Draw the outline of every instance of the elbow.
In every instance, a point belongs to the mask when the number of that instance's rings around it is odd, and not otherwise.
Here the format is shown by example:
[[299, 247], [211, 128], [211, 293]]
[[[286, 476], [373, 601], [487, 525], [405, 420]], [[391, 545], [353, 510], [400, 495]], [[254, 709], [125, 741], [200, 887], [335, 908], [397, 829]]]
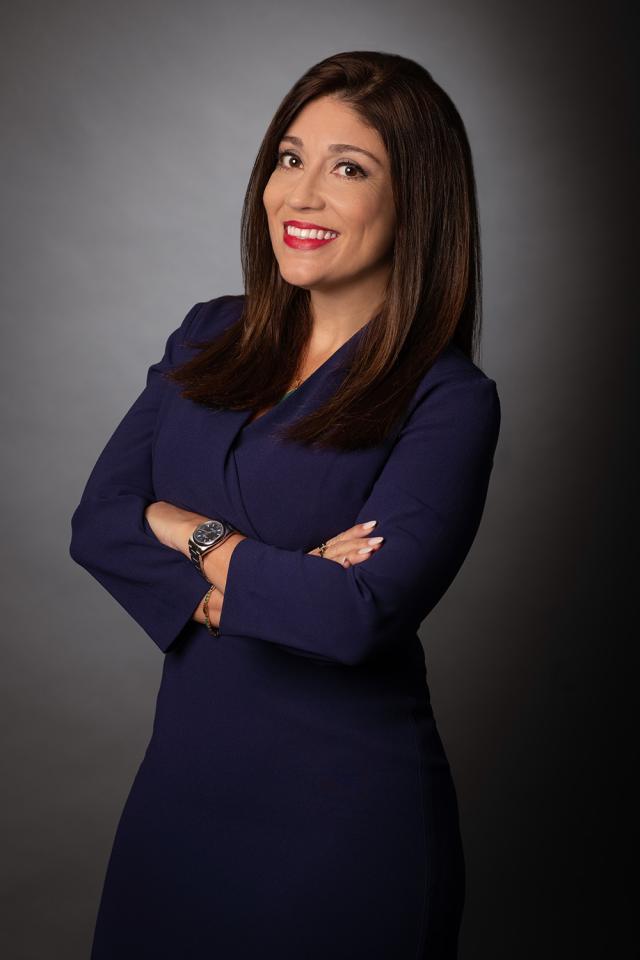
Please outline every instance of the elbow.
[[366, 645], [352, 649], [345, 655], [341, 657], [339, 662], [346, 666], [355, 667], [360, 667], [364, 665], [370, 660], [371, 654], [371, 649]]
[[76, 539], [72, 533], [68, 548], [69, 555], [74, 562], [81, 565], [81, 562], [79, 558], [79, 552], [78, 554]]
[[378, 637], [370, 635], [364, 635], [357, 637], [351, 635], [348, 639], [338, 656], [339, 662], [346, 666], [355, 667], [360, 667], [365, 666], [375, 658], [386, 646], [386, 642]]
[[332, 608], [333, 623], [324, 625], [335, 632], [337, 656], [340, 662], [348, 666], [358, 667], [366, 665], [396, 642], [404, 618], [400, 614], [396, 600], [386, 595], [383, 586], [359, 567], [353, 567], [344, 572], [346, 589], [341, 595], [341, 602]]
[[69, 545], [68, 551], [69, 555], [73, 562], [86, 569], [86, 562], [79, 544], [78, 538], [74, 535], [72, 535]]
[[355, 667], [365, 666], [395, 649], [407, 638], [415, 635], [422, 618], [407, 597], [402, 598], [385, 596], [380, 589], [374, 591], [370, 585], [365, 587], [363, 580], [353, 577], [358, 589], [351, 592], [347, 603], [343, 608], [339, 623], [334, 623], [336, 638], [337, 657], [342, 664]]
[[378, 615], [360, 610], [351, 617], [345, 618], [342, 629], [338, 631], [336, 659], [345, 666], [358, 667], [365, 666], [392, 643], [396, 632], [388, 622]]
[[82, 565], [81, 548], [81, 540], [80, 533], [77, 522], [78, 508], [71, 517], [71, 534], [68, 546], [68, 551], [71, 558], [75, 563]]
[[358, 667], [365, 666], [377, 659], [383, 658], [392, 651], [398, 651], [399, 647], [415, 636], [420, 625], [420, 618], [416, 618], [411, 614], [406, 615], [398, 613], [394, 615], [380, 613], [365, 623], [361, 623], [359, 629], [354, 629], [345, 636], [341, 661], [348, 666]]
[[366, 666], [378, 656], [388, 647], [388, 642], [389, 638], [375, 635], [365, 635], [352, 642], [347, 654], [342, 660], [347, 666], [356, 667]]
[[394, 632], [395, 618], [389, 616], [389, 610], [355, 567], [342, 572], [345, 579], [338, 584], [342, 588], [333, 592], [333, 601], [324, 607], [324, 616], [318, 619], [316, 627], [321, 629], [322, 636], [317, 637], [316, 643], [328, 647], [327, 638], [331, 638], [330, 647], [331, 657], [341, 665], [355, 667], [366, 665], [380, 650], [388, 645]]
[[86, 569], [87, 567], [87, 561], [84, 554], [77, 536], [73, 534], [70, 541], [68, 550], [70, 558], [78, 565]]
[[72, 560], [80, 566], [87, 569], [89, 562], [87, 548], [88, 544], [95, 543], [95, 538], [88, 529], [87, 518], [84, 514], [82, 502], [76, 509], [71, 518], [71, 535], [68, 548], [69, 554]]

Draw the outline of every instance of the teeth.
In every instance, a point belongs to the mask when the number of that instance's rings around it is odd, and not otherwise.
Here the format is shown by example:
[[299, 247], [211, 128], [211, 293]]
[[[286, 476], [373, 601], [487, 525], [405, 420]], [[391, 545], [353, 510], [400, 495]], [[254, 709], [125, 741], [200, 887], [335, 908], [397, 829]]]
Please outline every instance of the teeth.
[[332, 239], [338, 236], [337, 232], [313, 229], [302, 229], [288, 225], [286, 228], [287, 234], [304, 239]]

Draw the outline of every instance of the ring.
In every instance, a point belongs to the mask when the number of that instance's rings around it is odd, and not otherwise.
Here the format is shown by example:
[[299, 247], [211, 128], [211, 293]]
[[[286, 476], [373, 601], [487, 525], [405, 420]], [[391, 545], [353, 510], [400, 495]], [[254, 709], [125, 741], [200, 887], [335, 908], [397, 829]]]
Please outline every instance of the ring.
[[327, 546], [327, 543], [323, 541], [319, 548], [319, 553], [320, 557], [323, 557]]

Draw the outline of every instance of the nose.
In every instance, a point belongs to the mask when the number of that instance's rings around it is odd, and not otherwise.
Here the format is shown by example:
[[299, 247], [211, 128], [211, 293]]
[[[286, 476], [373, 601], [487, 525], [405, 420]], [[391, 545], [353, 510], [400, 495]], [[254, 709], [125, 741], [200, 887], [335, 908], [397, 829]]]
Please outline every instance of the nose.
[[319, 180], [320, 170], [315, 171], [310, 168], [308, 170], [304, 170], [296, 177], [287, 194], [287, 202], [292, 209], [300, 210], [306, 208], [321, 209], [324, 205]]

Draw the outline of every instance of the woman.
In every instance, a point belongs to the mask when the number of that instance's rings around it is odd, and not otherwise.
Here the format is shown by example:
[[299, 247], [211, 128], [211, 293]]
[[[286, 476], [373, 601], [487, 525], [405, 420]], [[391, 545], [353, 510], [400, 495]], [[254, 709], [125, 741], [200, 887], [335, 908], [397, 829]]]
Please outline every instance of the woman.
[[251, 177], [243, 213], [244, 296], [225, 295], [195, 304], [167, 342], [165, 354], [98, 459], [72, 521], [71, 555], [111, 593], [166, 654], [153, 732], [118, 825], [97, 919], [92, 958], [253, 958], [407, 960], [456, 957], [465, 877], [455, 788], [430, 703], [419, 625], [447, 590], [467, 555], [481, 521], [499, 430], [500, 408], [496, 385], [471, 359], [479, 330], [479, 250], [474, 178], [464, 125], [448, 97], [421, 66], [400, 56], [354, 51], [330, 57], [310, 69], [285, 97], [267, 131]]

